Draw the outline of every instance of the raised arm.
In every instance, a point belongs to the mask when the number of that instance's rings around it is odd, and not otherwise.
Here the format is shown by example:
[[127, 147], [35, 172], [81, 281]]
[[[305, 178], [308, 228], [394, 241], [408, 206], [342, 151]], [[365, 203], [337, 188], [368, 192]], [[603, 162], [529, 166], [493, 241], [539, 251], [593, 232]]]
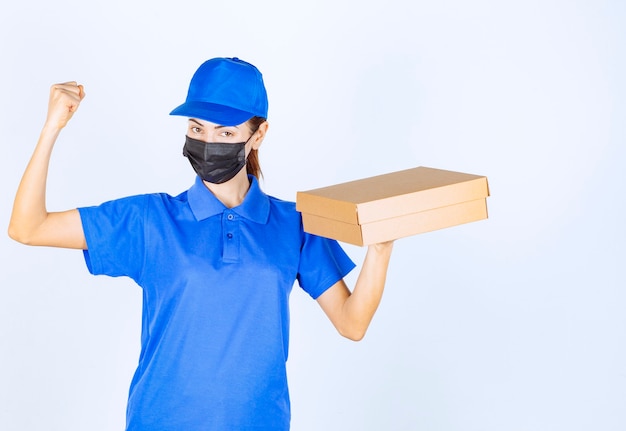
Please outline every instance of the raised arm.
[[62, 212], [48, 212], [46, 208], [46, 186], [49, 163], [54, 145], [61, 131], [66, 125], [76, 111], [85, 94], [83, 87], [74, 82], [53, 85], [50, 90], [47, 118], [32, 156], [26, 168], [16, 194], [8, 231], [10, 237], [19, 242], [30, 245], [50, 246], [67, 248], [86, 249], [86, 243], [79, 214], [76, 209]]
[[319, 304], [340, 334], [356, 342], [363, 338], [378, 306], [382, 297], [386, 279], [387, 270], [394, 242], [388, 242], [369, 246], [355, 286], [351, 293], [343, 280], [339, 281], [320, 296], [317, 300]]

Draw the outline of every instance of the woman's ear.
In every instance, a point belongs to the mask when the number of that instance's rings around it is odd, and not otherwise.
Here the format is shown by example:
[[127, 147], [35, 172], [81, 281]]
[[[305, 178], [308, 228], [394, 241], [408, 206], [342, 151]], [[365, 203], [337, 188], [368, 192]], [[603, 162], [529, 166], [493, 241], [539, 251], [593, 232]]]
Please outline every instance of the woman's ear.
[[267, 121], [265, 121], [261, 124], [260, 124], [257, 130], [254, 134], [252, 142], [252, 149], [258, 150], [261, 145], [264, 138], [267, 132], [269, 125]]

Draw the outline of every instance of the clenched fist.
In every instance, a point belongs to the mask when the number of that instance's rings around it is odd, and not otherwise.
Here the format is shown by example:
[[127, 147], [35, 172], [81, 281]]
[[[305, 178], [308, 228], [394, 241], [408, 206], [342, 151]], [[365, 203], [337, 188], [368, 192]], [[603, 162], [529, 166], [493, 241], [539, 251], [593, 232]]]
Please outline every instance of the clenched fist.
[[54, 128], [61, 129], [66, 125], [78, 108], [82, 100], [85, 96], [84, 87], [74, 81], [51, 85], [46, 124]]

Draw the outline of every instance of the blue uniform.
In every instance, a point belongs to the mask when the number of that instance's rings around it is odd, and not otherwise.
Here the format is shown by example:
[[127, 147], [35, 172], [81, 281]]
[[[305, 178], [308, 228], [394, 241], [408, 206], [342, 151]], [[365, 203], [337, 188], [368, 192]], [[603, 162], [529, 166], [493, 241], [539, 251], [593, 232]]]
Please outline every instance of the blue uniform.
[[130, 385], [127, 415], [127, 431], [289, 430], [290, 408], [286, 376], [289, 335], [289, 295], [295, 280], [311, 297], [316, 298], [355, 267], [336, 241], [305, 234], [295, 204], [270, 197], [261, 191], [255, 178], [251, 176], [250, 188], [241, 206], [228, 209], [207, 189], [199, 178], [189, 190], [175, 197], [165, 194], [147, 194], [120, 199], [97, 206], [79, 209], [88, 247], [85, 257], [89, 271], [94, 274], [132, 277], [144, 290], [140, 362]]

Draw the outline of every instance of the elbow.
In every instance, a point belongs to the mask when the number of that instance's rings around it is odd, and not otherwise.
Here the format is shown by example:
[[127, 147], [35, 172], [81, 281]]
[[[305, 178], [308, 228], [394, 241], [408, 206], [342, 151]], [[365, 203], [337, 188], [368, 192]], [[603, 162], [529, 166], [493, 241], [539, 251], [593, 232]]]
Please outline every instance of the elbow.
[[13, 240], [22, 244], [29, 245], [31, 244], [30, 238], [28, 235], [19, 229], [13, 224], [10, 224], [8, 228], [8, 236]]
[[351, 327], [353, 328], [337, 328], [340, 335], [349, 340], [356, 342], [361, 341], [364, 337], [368, 329], [366, 328]]
[[9, 224], [8, 230], [7, 232], [10, 239], [20, 242], [19, 239], [19, 234], [12, 224]]

